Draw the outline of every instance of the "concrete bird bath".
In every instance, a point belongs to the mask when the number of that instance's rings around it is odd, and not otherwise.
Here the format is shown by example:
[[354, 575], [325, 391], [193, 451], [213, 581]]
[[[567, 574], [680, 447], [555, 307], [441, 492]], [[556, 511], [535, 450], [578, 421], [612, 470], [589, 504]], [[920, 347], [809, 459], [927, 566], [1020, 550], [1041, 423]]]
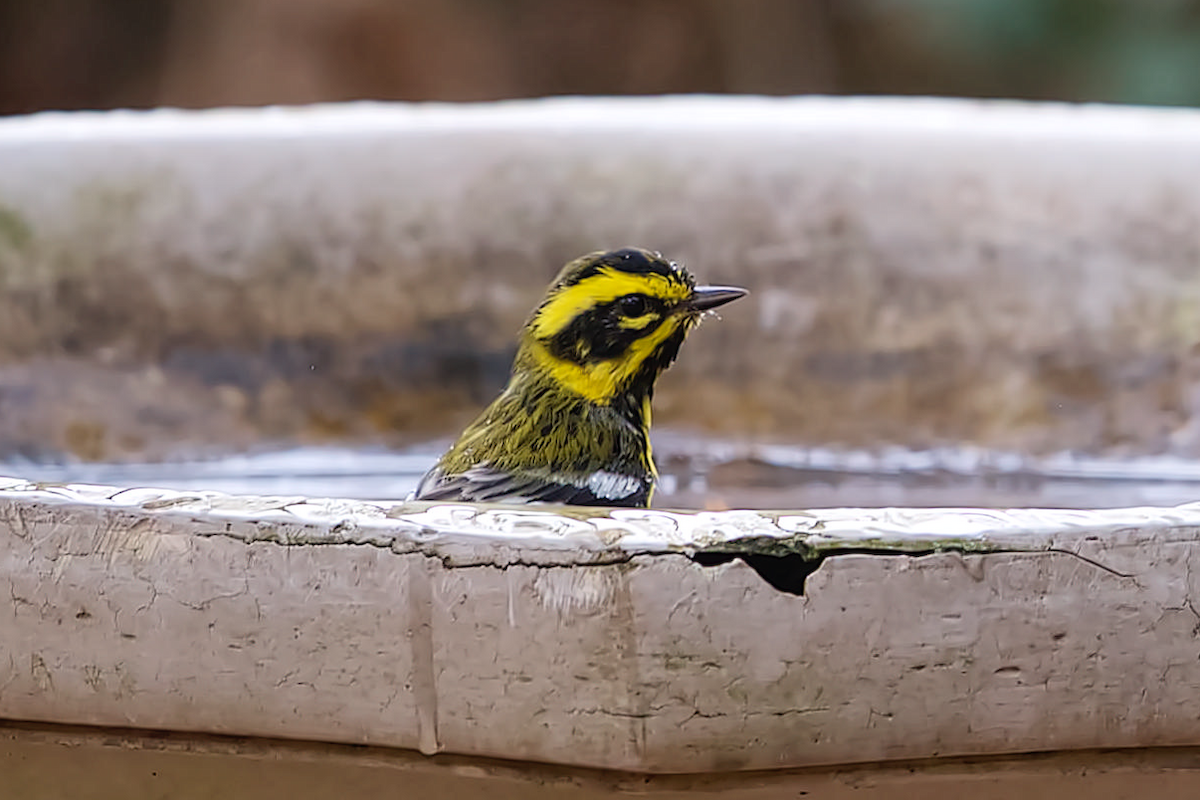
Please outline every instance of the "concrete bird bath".
[[[0, 452], [0, 646], [0, 772], [23, 798], [91, 790], [96, 797], [350, 795], [574, 797], [707, 791], [723, 797], [1078, 796], [1191, 796], [1200, 790], [1200, 617], [1191, 562], [1200, 547], [1196, 468], [1200, 319], [1200, 115], [1195, 112], [910, 100], [675, 99], [52, 115], [0, 120]], [[629, 243], [660, 248], [708, 279], [750, 286], [748, 305], [697, 332], [656, 397], [666, 459], [681, 457], [657, 509], [631, 511], [403, 504], [399, 485], [379, 484], [340, 501], [322, 487], [339, 469], [309, 474], [303, 492], [227, 493], [171, 478], [181, 456], [219, 456], [273, 442], [312, 447], [382, 443], [398, 449], [452, 434], [504, 379], [514, 329], [562, 260], [595, 247]], [[853, 495], [863, 508], [830, 508], [808, 485], [829, 475], [889, 474], [884, 493]], [[721, 490], [717, 473], [765, 467], [795, 469], [806, 484]], [[1059, 510], [985, 507], [1033, 505], [1055, 479], [1089, 487]], [[932, 495], [913, 475], [1002, 475], [1002, 489], [946, 483]], [[714, 441], [726, 455], [695, 458]]]

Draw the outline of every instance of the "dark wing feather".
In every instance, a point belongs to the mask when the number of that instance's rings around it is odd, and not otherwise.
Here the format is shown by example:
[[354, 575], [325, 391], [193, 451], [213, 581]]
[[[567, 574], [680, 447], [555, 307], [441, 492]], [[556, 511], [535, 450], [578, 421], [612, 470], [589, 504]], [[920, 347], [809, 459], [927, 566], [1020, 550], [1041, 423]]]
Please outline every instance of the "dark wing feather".
[[599, 498], [589, 487], [551, 480], [540, 476], [496, 470], [484, 465], [476, 465], [460, 474], [446, 475], [437, 466], [423, 477], [412, 499], [425, 501], [454, 500], [469, 502], [515, 503], [541, 502], [574, 505], [618, 506], [645, 507], [649, 493], [649, 486], [645, 484], [631, 494], [617, 499]]

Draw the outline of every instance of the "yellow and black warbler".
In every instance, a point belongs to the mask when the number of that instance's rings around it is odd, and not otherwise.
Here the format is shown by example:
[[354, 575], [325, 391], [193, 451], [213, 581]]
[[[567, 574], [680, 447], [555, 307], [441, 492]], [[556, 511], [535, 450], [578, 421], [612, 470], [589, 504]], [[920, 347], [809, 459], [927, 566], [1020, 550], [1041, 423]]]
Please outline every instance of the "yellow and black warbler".
[[657, 476], [650, 448], [651, 397], [656, 379], [676, 359], [681, 344], [706, 311], [746, 295], [744, 288], [696, 285], [688, 271], [650, 251], [628, 248], [589, 254], [566, 264], [522, 329], [510, 381], [499, 397], [468, 427], [419, 484], [413, 499], [485, 502], [546, 502], [582, 505], [648, 506]]

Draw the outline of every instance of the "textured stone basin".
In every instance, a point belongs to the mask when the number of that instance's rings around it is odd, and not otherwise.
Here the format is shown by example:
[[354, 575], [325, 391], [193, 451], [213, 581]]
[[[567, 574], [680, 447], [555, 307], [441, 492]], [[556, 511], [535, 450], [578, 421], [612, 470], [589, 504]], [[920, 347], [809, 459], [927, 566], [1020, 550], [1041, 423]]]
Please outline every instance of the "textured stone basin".
[[[1200, 536], [1197, 479], [1200, 342], [1200, 113], [913, 100], [656, 98], [463, 106], [391, 106], [55, 115], [0, 120], [0, 471], [0, 563], [0, 782], [23, 796], [263, 796], [285, 788], [299, 798], [409, 791], [411, 796], [589, 798], [624, 792], [676, 798], [698, 790], [729, 798], [841, 797], [1200, 796], [1200, 623], [1192, 565]], [[1150, 476], [1158, 506], [1097, 510], [863, 508], [783, 511], [553, 510], [310, 498], [154, 488], [156, 460], [215, 457], [266, 447], [396, 448], [452, 435], [504, 381], [515, 330], [561, 262], [588, 250], [630, 244], [660, 249], [708, 280], [749, 286], [752, 296], [697, 332], [656, 395], [656, 422], [678, 442], [730, 442], [756, 457], [707, 463], [706, 479], [773, 465], [805, 474], [912, 463], [938, 474], [969, 464], [1008, 480], [1003, 493], [959, 494], [949, 505], [1025, 502], [1031, 479]], [[68, 476], [133, 461], [124, 486], [88, 485]], [[690, 462], [668, 472], [689, 504], [708, 503]], [[915, 505], [945, 496], [907, 489], [867, 505]], [[779, 508], [845, 496], [793, 494], [781, 488]]]
[[11, 614], [0, 615], [0, 718], [361, 744], [625, 771], [703, 773], [994, 754], [1200, 744], [1200, 678], [1191, 562], [1199, 547], [1200, 507], [1100, 511], [852, 510], [777, 512], [555, 511], [454, 505], [390, 505], [79, 486], [46, 488], [10, 479], [0, 491], [0, 595], [11, 598]]

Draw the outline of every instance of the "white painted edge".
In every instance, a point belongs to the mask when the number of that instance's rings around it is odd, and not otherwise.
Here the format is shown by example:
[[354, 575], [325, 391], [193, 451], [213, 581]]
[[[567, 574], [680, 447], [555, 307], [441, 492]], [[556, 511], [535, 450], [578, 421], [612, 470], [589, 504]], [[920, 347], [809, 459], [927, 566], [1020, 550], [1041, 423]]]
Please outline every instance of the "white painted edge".
[[[1054, 547], [1076, 532], [1100, 533], [1127, 528], [1200, 526], [1200, 502], [1178, 506], [1094, 510], [939, 508], [849, 508], [794, 511], [672, 511], [652, 509], [563, 508], [566, 513], [531, 506], [440, 503], [379, 503], [295, 496], [259, 497], [138, 487], [128, 488], [82, 484], [44, 485], [13, 477], [0, 477], [0, 504], [7, 500], [127, 511], [194, 520], [198, 535], [226, 535], [247, 540], [272, 540], [295, 544], [368, 543], [394, 550], [449, 557], [456, 563], [490, 563], [498, 558], [538, 563], [585, 565], [642, 555], [736, 549], [740, 542], [751, 548], [771, 541], [814, 550], [869, 546], [902, 551], [963, 547], [1040, 550]], [[221, 528], [224, 523], [239, 523], [238, 528]]]
[[479, 103], [397, 103], [369, 102], [194, 110], [175, 109], [51, 112], [0, 119], [0, 144], [83, 140], [181, 140], [235, 138], [315, 137], [423, 131], [674, 130], [772, 130], [789, 133], [859, 130], [885, 139], [888, 134], [909, 132], [1021, 137], [1101, 141], [1193, 141], [1200, 132], [1200, 114], [1190, 109], [923, 97], [786, 97], [688, 95], [643, 97], [566, 97]]

